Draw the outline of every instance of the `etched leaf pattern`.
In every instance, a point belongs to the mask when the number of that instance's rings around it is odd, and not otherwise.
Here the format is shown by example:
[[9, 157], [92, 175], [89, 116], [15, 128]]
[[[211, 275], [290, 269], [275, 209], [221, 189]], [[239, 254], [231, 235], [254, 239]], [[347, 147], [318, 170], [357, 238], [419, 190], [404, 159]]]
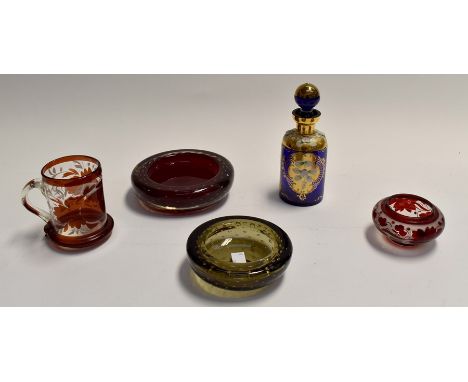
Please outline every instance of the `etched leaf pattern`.
[[53, 166], [46, 171], [47, 175], [52, 178], [57, 179], [70, 179], [79, 178], [87, 175], [93, 172], [97, 168], [97, 164], [89, 162], [83, 161], [79, 161], [75, 160], [75, 161], [66, 162], [65, 165], [67, 165], [65, 171], [62, 166]]
[[398, 197], [400, 198], [394, 198], [389, 201], [389, 205], [394, 211], [406, 216], [412, 216], [423, 217], [431, 215], [432, 211], [430, 207], [423, 203], [422, 201], [408, 198]]
[[[43, 192], [47, 199], [51, 211], [53, 211], [56, 223], [61, 227], [60, 232], [65, 235], [83, 235], [93, 230], [100, 223], [99, 214], [84, 216], [81, 210], [84, 204], [88, 210], [102, 211], [103, 207], [96, 192], [101, 188], [102, 177], [98, 177], [90, 182], [78, 186], [66, 187], [54, 186], [46, 184], [43, 188]], [[96, 164], [84, 161], [74, 161], [63, 164], [63, 166], [54, 166], [48, 169], [46, 173], [50, 177], [56, 179], [71, 179], [80, 178], [91, 173], [97, 168]]]

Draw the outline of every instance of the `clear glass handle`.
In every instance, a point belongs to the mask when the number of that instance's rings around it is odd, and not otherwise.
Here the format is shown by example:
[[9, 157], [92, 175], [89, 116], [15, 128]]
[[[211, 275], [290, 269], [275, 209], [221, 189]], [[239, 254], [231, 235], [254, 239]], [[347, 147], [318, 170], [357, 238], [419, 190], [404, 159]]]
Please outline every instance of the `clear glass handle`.
[[35, 207], [31, 206], [27, 198], [28, 194], [32, 189], [37, 188], [41, 188], [42, 183], [42, 179], [33, 179], [26, 184], [23, 188], [21, 195], [21, 199], [22, 203], [26, 209], [40, 217], [40, 218], [46, 222], [50, 221], [50, 214], [42, 209]]

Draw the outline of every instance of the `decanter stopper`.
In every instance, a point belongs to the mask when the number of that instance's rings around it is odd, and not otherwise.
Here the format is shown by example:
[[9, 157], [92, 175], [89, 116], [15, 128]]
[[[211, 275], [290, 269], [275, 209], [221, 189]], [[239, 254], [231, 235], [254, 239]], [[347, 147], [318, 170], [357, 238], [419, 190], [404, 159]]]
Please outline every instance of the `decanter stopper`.
[[296, 122], [299, 133], [309, 135], [313, 133], [315, 128], [315, 124], [319, 121], [321, 114], [319, 110], [315, 109], [315, 106], [320, 102], [320, 94], [318, 88], [314, 85], [310, 83], [304, 83], [297, 88], [294, 95], [295, 101], [299, 107], [299, 108], [294, 109], [292, 113]]
[[314, 107], [319, 103], [320, 99], [320, 94], [318, 88], [314, 85], [310, 83], [304, 83], [297, 88], [294, 95], [295, 101], [301, 110], [305, 112], [311, 112]]

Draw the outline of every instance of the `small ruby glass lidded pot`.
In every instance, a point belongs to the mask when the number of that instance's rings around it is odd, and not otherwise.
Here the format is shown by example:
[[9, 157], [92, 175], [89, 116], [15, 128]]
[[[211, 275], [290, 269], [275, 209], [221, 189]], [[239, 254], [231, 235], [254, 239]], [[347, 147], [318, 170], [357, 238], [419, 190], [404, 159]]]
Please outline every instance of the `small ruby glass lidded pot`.
[[445, 225], [445, 219], [441, 211], [436, 206], [426, 199], [416, 195], [408, 194], [397, 194], [385, 198], [379, 201], [373, 209], [372, 215], [374, 223], [377, 229], [392, 241], [400, 245], [411, 246], [428, 242], [434, 239], [440, 235], [444, 229]]

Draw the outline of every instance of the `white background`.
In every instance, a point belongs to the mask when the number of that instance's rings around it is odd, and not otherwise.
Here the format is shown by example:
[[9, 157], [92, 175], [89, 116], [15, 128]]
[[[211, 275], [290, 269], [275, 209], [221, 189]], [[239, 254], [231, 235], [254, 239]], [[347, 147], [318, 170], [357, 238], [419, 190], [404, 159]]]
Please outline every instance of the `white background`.
[[[467, 256], [465, 252], [467, 223], [463, 207], [468, 188], [465, 179], [468, 164], [466, 160], [468, 76], [343, 76], [337, 75], [253, 76], [98, 76], [0, 76], [0, 124], [4, 128], [0, 148], [4, 182], [1, 203], [4, 218], [0, 223], [0, 304], [10, 306], [191, 306], [195, 305], [308, 306], [466, 306], [468, 302]], [[190, 282], [185, 249], [186, 239], [193, 229], [207, 220], [224, 215], [253, 215], [279, 224], [290, 235], [294, 248], [292, 260], [284, 278], [267, 292], [250, 299], [238, 301], [221, 300], [206, 295]], [[39, 176], [41, 167], [50, 160], [66, 154], [85, 154], [97, 157], [103, 165], [104, 186], [107, 208], [116, 222], [110, 241], [95, 249], [76, 255], [62, 254], [51, 249], [44, 238], [42, 221], [24, 209], [18, 200], [21, 187], [30, 179]], [[167, 217], [147, 213], [138, 206], [131, 190], [130, 173], [139, 161], [155, 153], [179, 148], [196, 148], [214, 151], [228, 158], [236, 168], [234, 184], [227, 202], [209, 213], [186, 217]], [[290, 112], [294, 108], [293, 93], [297, 85], [307, 80], [319, 86], [322, 99], [318, 107], [323, 114], [318, 126], [328, 137], [329, 151], [324, 201], [317, 206], [305, 208], [291, 206], [278, 199], [280, 144], [285, 130], [295, 127]], [[416, 193], [432, 201], [445, 213], [447, 224], [445, 232], [434, 243], [411, 250], [400, 249], [386, 243], [373, 227], [370, 216], [372, 207], [379, 199], [397, 192]], [[38, 192], [31, 199], [44, 205]]]
[[[0, 315], [0, 376], [7, 381], [126, 381], [130, 380], [151, 381], [184, 379], [210, 381], [260, 380], [381, 381], [466, 381], [467, 309], [435, 308], [431, 309], [397, 308], [376, 309], [348, 308], [271, 309], [85, 308], [72, 309], [50, 308], [3, 308]], [[330, 0], [324, 1], [297, 0], [270, 2], [238, 0], [234, 3], [212, 0], [165, 2], [141, 0], [83, 0], [79, 4], [58, 0], [2, 2], [0, 17], [0, 70], [6, 73], [380, 73], [466, 73], [468, 58], [466, 48], [466, 3], [458, 0], [435, 1], [397, 0], [390, 2]], [[289, 98], [290, 83], [283, 96]], [[7, 128], [1, 125], [2, 140]], [[244, 361], [233, 364], [232, 359]], [[2, 195], [8, 191], [2, 186]]]

